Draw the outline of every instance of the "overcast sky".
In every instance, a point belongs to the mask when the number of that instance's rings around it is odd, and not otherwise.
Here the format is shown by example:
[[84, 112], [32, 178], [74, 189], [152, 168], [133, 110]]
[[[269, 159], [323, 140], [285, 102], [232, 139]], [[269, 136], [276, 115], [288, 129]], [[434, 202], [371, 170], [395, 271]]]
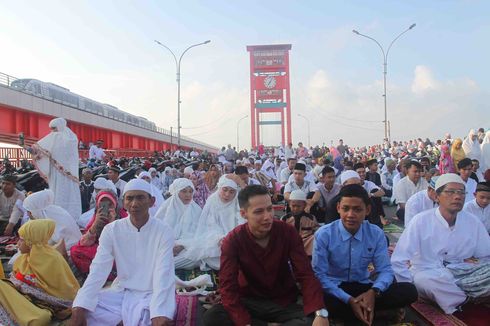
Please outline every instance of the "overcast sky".
[[[214, 145], [236, 144], [237, 120], [250, 113], [249, 91], [249, 59], [245, 45], [290, 43], [293, 47], [290, 54], [293, 128], [293, 141], [306, 143], [308, 130], [298, 112], [311, 120], [311, 144], [336, 143], [339, 137], [354, 146], [379, 143], [383, 137], [382, 54], [374, 42], [351, 33], [354, 28], [375, 38], [386, 47], [395, 36], [413, 23], [418, 24], [394, 44], [388, 58], [388, 117], [391, 122], [392, 139], [403, 140], [419, 137], [436, 139], [448, 131], [454, 135], [465, 136], [470, 128], [490, 127], [490, 71], [488, 61], [490, 57], [490, 1], [480, 1], [163, 1], [46, 1], [0, 1], [0, 71], [19, 78], [34, 78], [63, 86], [76, 93], [147, 118], [164, 128], [177, 125], [175, 64], [170, 54], [152, 41], [156, 38], [179, 54], [189, 45], [210, 39], [212, 43], [192, 49], [185, 55], [182, 65], [182, 133]], [[240, 122], [240, 146], [250, 146], [250, 121]], [[274, 128], [263, 127], [265, 144], [277, 144], [281, 137]]]

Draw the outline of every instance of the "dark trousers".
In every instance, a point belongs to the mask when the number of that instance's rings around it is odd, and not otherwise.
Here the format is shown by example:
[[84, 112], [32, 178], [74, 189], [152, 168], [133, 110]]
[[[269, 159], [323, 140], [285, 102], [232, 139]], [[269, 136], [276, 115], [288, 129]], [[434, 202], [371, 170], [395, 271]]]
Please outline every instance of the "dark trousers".
[[397, 216], [399, 220], [404, 221], [405, 211], [405, 209], [399, 208], [396, 212], [396, 216]]
[[[286, 307], [283, 307], [269, 300], [265, 300], [246, 298], [242, 298], [242, 303], [252, 317], [252, 326], [266, 326], [268, 322], [280, 323], [286, 326], [306, 326], [312, 324], [313, 318], [304, 316], [303, 306], [293, 303]], [[204, 325], [209, 326], [221, 326], [234, 325], [228, 313], [221, 304], [215, 305], [204, 313], [203, 318]]]
[[[412, 283], [403, 283], [393, 283], [386, 291], [382, 292], [380, 296], [376, 298], [375, 305], [375, 311], [383, 310], [387, 310], [404, 307], [416, 301], [419, 296], [415, 287]], [[343, 302], [337, 298], [331, 295], [325, 295], [324, 299], [326, 307], [331, 317], [340, 317], [346, 319], [356, 319], [350, 305]], [[356, 297], [370, 289], [373, 284], [365, 284], [353, 282], [342, 282], [339, 287], [353, 297]]]

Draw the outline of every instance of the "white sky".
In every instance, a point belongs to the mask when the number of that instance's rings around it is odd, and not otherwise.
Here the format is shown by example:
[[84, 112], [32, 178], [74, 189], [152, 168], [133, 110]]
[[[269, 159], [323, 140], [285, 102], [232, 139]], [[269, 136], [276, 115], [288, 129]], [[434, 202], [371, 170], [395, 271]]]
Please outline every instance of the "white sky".
[[[379, 143], [383, 136], [382, 61], [380, 52], [374, 43], [352, 33], [353, 28], [377, 38], [385, 46], [400, 32], [414, 22], [418, 25], [397, 41], [390, 53], [388, 71], [388, 108], [393, 140], [421, 137], [439, 138], [447, 131], [463, 137], [470, 128], [489, 127], [488, 103], [490, 84], [487, 61], [490, 56], [490, 25], [488, 19], [489, 6], [487, 1], [446, 1], [442, 11], [440, 2], [412, 1], [327, 2], [263, 1], [230, 2], [224, 1], [119, 1], [114, 3], [93, 1], [0, 2], [0, 71], [21, 78], [34, 78], [64, 86], [74, 92], [149, 119], [167, 129], [176, 125], [176, 98], [175, 65], [170, 54], [153, 42], [155, 38], [170, 47], [178, 54], [189, 45], [211, 39], [210, 44], [192, 49], [183, 58], [182, 69], [182, 133], [213, 145], [236, 144], [237, 120], [250, 113], [249, 88], [249, 63], [245, 45], [291, 43], [291, 75], [293, 122], [293, 141], [307, 143], [308, 128], [298, 113], [308, 117], [311, 123], [311, 143], [319, 145], [343, 138], [347, 144], [356, 146]], [[240, 146], [250, 146], [250, 122], [246, 119], [240, 123]], [[266, 144], [280, 141], [278, 128], [263, 129]]]

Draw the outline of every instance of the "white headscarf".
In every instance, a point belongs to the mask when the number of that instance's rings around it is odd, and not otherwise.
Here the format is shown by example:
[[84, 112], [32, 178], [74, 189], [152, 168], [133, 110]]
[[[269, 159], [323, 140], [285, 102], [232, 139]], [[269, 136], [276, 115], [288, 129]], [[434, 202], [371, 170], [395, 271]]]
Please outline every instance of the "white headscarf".
[[271, 159], [266, 159], [263, 164], [261, 168], [261, 172], [262, 172], [272, 179], [277, 180], [277, 177], [275, 173], [275, 167], [274, 163], [269, 160]]
[[68, 212], [61, 207], [53, 204], [54, 200], [54, 193], [49, 188], [32, 194], [25, 199], [23, 203], [24, 208], [32, 214], [33, 218], [38, 219], [50, 219], [56, 221], [56, 227], [53, 235], [50, 239], [52, 244], [59, 242], [63, 238], [67, 249], [71, 248], [73, 245], [77, 244], [81, 237], [81, 233], [75, 221]]
[[[221, 253], [219, 242], [224, 237], [233, 229], [237, 226], [246, 222], [241, 216], [237, 198], [239, 189], [239, 186], [232, 180], [223, 175], [220, 178], [217, 185], [218, 190], [208, 198], [200, 216], [199, 223], [196, 233], [200, 238], [197, 245], [187, 251], [188, 258], [196, 260], [212, 257], [219, 257]], [[225, 187], [234, 188], [238, 192], [231, 201], [224, 203], [219, 196], [220, 190]]]
[[485, 136], [481, 145], [482, 159], [480, 162], [480, 168], [483, 174], [488, 169], [490, 169], [490, 130], [486, 132]]
[[[56, 131], [52, 131], [36, 143], [33, 148], [40, 150], [42, 154], [48, 153], [45, 155], [41, 155], [35, 159], [35, 165], [39, 172], [47, 181], [51, 190], [55, 193], [55, 203], [64, 208], [71, 214], [73, 218], [77, 218], [81, 213], [81, 203], [78, 179], [79, 175], [79, 164], [78, 141], [77, 137], [67, 126], [66, 120], [62, 118], [55, 118], [49, 124], [50, 128], [56, 128]], [[66, 176], [55, 167], [52, 160], [57, 162], [61, 166], [63, 170], [70, 173], [71, 177]], [[52, 159], [51, 161], [48, 155], [50, 155]]]
[[468, 136], [464, 139], [462, 146], [467, 158], [474, 159], [478, 160], [480, 163], [481, 159], [481, 150], [480, 145], [478, 141], [478, 139], [474, 140], [471, 138], [476, 135], [474, 129], [471, 129]]
[[[155, 215], [155, 217], [160, 219], [167, 223], [174, 231], [174, 236], [176, 240], [180, 240], [193, 239], [195, 235], [198, 225], [200, 216], [202, 211], [200, 207], [192, 200], [189, 204], [185, 205], [179, 197], [179, 192], [189, 187], [194, 191], [194, 187], [191, 181], [185, 178], [177, 178], [172, 184], [169, 189], [169, 190], [172, 195], [169, 199], [165, 201]], [[181, 240], [178, 244], [182, 244]]]
[[[49, 152], [55, 160], [63, 166], [63, 168], [78, 178], [79, 159], [78, 148], [78, 141], [77, 137], [67, 126], [67, 121], [63, 118], [56, 118], [50, 121], [49, 126], [51, 128], [56, 128], [58, 131], [52, 131], [47, 135], [38, 141], [37, 144], [45, 150]], [[49, 172], [44, 174], [48, 177]]]

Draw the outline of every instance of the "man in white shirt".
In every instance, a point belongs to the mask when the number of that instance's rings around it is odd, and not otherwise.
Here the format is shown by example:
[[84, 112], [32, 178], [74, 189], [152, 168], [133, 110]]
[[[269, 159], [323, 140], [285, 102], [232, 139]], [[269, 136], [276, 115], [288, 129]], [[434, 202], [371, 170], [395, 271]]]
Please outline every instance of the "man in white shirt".
[[239, 176], [246, 185], [260, 185], [261, 183], [257, 180], [255, 178], [251, 178], [249, 175], [249, 173], [247, 167], [243, 166], [237, 166], [234, 173]]
[[289, 143], [285, 149], [285, 158], [287, 159], [295, 157], [295, 151], [294, 151], [292, 143]]
[[395, 176], [395, 171], [396, 163], [395, 161], [391, 159], [387, 159], [385, 162], [386, 166], [386, 171], [382, 172], [381, 175], [381, 184], [385, 192], [387, 197], [392, 197], [393, 191], [392, 193], [393, 187], [393, 180]]
[[280, 179], [279, 181], [284, 185], [289, 182], [288, 181], [290, 176], [293, 172], [294, 166], [295, 166], [297, 162], [296, 158], [292, 157], [291, 157], [287, 159], [287, 162], [288, 166], [281, 171], [280, 175]]
[[406, 176], [407, 172], [406, 164], [410, 161], [406, 159], [404, 159], [399, 162], [397, 169], [399, 171], [394, 173], [396, 174], [393, 176], [392, 187], [392, 197], [391, 201], [394, 202], [395, 200], [395, 190], [398, 183], [402, 178]]
[[407, 175], [398, 182], [395, 188], [394, 192], [395, 200], [398, 205], [398, 209], [396, 215], [402, 220], [404, 219], [405, 205], [409, 198], [416, 193], [423, 190], [428, 189], [428, 184], [424, 177], [423, 179], [421, 176], [422, 167], [420, 163], [416, 161], [409, 161], [406, 165], [407, 171]]
[[452, 314], [467, 300], [468, 296], [456, 283], [456, 279], [448, 267], [463, 263], [477, 264], [479, 259], [485, 259], [490, 258], [490, 237], [477, 217], [462, 210], [466, 191], [464, 181], [457, 174], [449, 173], [438, 177], [435, 188], [440, 207], [417, 214], [402, 234], [397, 244], [391, 259], [393, 269], [398, 282], [413, 282], [417, 289], [420, 297], [437, 303], [446, 314]]
[[[90, 267], [90, 272], [83, 286], [79, 291], [73, 303], [71, 326], [88, 325], [116, 325], [122, 322], [125, 325], [173, 325], [173, 318], [175, 310], [175, 286], [173, 253], [174, 241], [173, 233], [169, 226], [149, 215], [149, 208], [153, 205], [155, 200], [151, 195], [151, 189], [150, 184], [140, 179], [133, 179], [126, 185], [124, 195], [124, 204], [129, 213], [127, 218], [114, 221], [104, 228], [100, 237], [97, 253]], [[109, 289], [102, 289], [115, 261], [118, 272], [117, 280]]]
[[123, 202], [122, 199], [122, 194], [124, 193], [124, 189], [127, 182], [119, 178], [120, 172], [119, 168], [118, 168], [114, 166], [109, 168], [107, 175], [108, 179], [115, 185], [117, 193], [118, 199], [118, 206], [121, 207]]
[[475, 199], [465, 203], [464, 210], [465, 211], [472, 214], [476, 216], [481, 220], [485, 227], [488, 233], [490, 234], [490, 182], [481, 182], [477, 184], [475, 195], [474, 193]]
[[4, 235], [8, 236], [12, 235], [15, 227], [24, 214], [20, 208], [25, 197], [23, 193], [16, 189], [16, 184], [17, 180], [16, 176], [10, 175], [5, 175], [2, 179], [0, 194], [0, 222], [3, 226], [6, 224], [4, 232]]
[[309, 213], [312, 206], [319, 201], [321, 195], [315, 183], [305, 180], [306, 169], [305, 165], [301, 163], [297, 163], [294, 168], [293, 174], [294, 179], [286, 184], [284, 190], [284, 198], [288, 202], [291, 191], [301, 189], [307, 196], [311, 193], [313, 193], [313, 197], [307, 200], [307, 204], [305, 210], [305, 212]]
[[104, 151], [101, 147], [103, 143], [103, 141], [102, 140], [98, 140], [95, 145], [92, 145], [89, 150], [89, 159], [94, 159], [97, 161], [103, 160], [106, 155]]
[[467, 193], [465, 198], [465, 202], [468, 202], [474, 199], [474, 194], [476, 190], [477, 183], [474, 179], [470, 178], [471, 175], [473, 171], [473, 167], [472, 160], [468, 158], [465, 158], [460, 161], [459, 161], [457, 166], [459, 174], [465, 183], [465, 188]]
[[439, 176], [436, 176], [431, 178], [428, 189], [418, 192], [410, 197], [406, 203], [405, 208], [405, 214], [404, 225], [406, 228], [415, 215], [424, 211], [434, 208], [438, 206], [436, 199], [435, 184]]

